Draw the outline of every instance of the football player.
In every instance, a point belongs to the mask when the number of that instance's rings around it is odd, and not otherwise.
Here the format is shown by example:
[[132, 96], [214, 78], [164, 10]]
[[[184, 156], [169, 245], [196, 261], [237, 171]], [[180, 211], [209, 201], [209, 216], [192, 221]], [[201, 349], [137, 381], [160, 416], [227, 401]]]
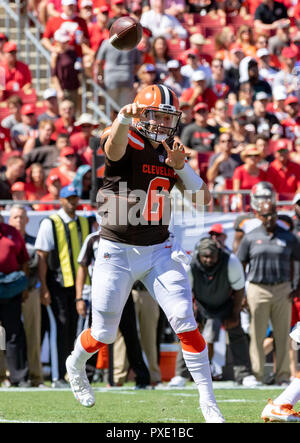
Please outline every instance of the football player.
[[104, 130], [101, 143], [105, 156], [105, 168], [104, 183], [98, 192], [97, 198], [102, 219], [101, 234], [92, 282], [92, 328], [83, 331], [78, 338], [73, 351], [66, 361], [70, 384], [75, 397], [83, 406], [90, 407], [94, 405], [94, 395], [86, 376], [85, 362], [106, 343], [114, 343], [122, 311], [134, 282], [138, 280], [142, 282], [149, 292], [162, 307], [172, 327], [180, 340], [186, 364], [198, 388], [201, 409], [206, 422], [225, 422], [214, 397], [206, 343], [199, 331], [193, 314], [192, 295], [188, 277], [182, 263], [172, 253], [172, 241], [169, 237], [168, 224], [170, 203], [169, 194], [175, 184], [183, 191], [188, 190], [192, 193], [193, 201], [198, 205], [209, 204], [210, 194], [206, 185], [186, 161], [183, 146], [173, 140], [181, 114], [177, 97], [170, 89], [163, 85], [151, 85], [138, 92], [134, 102], [123, 107], [111, 127]]
[[[265, 422], [271, 421], [272, 422], [300, 422], [300, 413], [295, 411], [293, 408], [296, 403], [300, 400], [300, 376], [296, 376], [286, 388], [283, 392], [273, 400], [269, 399], [267, 404], [264, 408], [262, 412], [261, 417]], [[298, 322], [290, 333], [290, 337], [299, 345], [300, 341], [300, 322]]]
[[[250, 232], [261, 224], [261, 221], [257, 218], [255, 213], [259, 206], [259, 202], [263, 200], [270, 200], [276, 205], [276, 193], [272, 184], [268, 182], [260, 182], [253, 186], [251, 190], [250, 199], [250, 206], [253, 212], [247, 214], [239, 215], [236, 219], [234, 224], [234, 228], [235, 232], [233, 243], [233, 252], [236, 253], [241, 241], [245, 234]], [[285, 229], [289, 230], [293, 224], [291, 219], [287, 216], [279, 215], [277, 222], [278, 225]]]

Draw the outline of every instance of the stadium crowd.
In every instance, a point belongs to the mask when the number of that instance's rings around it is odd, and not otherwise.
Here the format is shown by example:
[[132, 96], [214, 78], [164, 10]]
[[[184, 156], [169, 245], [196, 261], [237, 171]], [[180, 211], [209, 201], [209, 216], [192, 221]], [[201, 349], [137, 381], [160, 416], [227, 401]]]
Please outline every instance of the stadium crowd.
[[[37, 211], [59, 210], [60, 206], [52, 201], [73, 197], [89, 200], [92, 188], [92, 172], [93, 150], [99, 143], [103, 127], [89, 113], [81, 113], [81, 79], [83, 73], [102, 87], [120, 107], [132, 102], [137, 92], [150, 84], [162, 84], [172, 89], [179, 98], [182, 115], [175, 138], [184, 145], [191, 165], [214, 191], [233, 190], [230, 199], [218, 198], [219, 209], [235, 212], [251, 211], [250, 198], [238, 192], [251, 189], [262, 181], [271, 183], [275, 191], [277, 201], [300, 201], [293, 198], [300, 192], [300, 3], [294, 0], [227, 0], [110, 0], [28, 0], [28, 7], [44, 27], [41, 43], [51, 55], [51, 81], [43, 93], [43, 100], [39, 100], [34, 90], [31, 67], [19, 59], [17, 45], [4, 34], [0, 34], [0, 77], [3, 83], [0, 93], [0, 200], [28, 200], [26, 208]], [[122, 52], [116, 50], [109, 42], [109, 28], [116, 19], [129, 14], [140, 21], [143, 27], [143, 37], [136, 49]], [[29, 378], [25, 370], [24, 337], [19, 342], [24, 366], [22, 374], [15, 374], [11, 384], [20, 385]], [[34, 386], [43, 385], [43, 373], [35, 360], [35, 373], [31, 380]], [[22, 260], [16, 259], [17, 267], [11, 271], [20, 270], [28, 258], [23, 250]], [[156, 361], [153, 371], [152, 383], [157, 384], [160, 380]], [[10, 203], [1, 207], [14, 212], [22, 209]], [[81, 204], [77, 209], [94, 210], [93, 204]], [[0, 363], [0, 377], [5, 380], [5, 363]], [[65, 191], [70, 184], [75, 188], [77, 194], [71, 195]], [[23, 221], [22, 229], [15, 227], [25, 235], [26, 216], [22, 213]], [[61, 373], [53, 386], [64, 386]], [[288, 382], [287, 370], [279, 382]], [[9, 362], [14, 368], [14, 356], [9, 355]], [[83, 305], [76, 308], [79, 314], [83, 313]], [[0, 307], [2, 324], [5, 309]], [[20, 311], [12, 308], [11, 313], [20, 315]], [[35, 281], [32, 288], [37, 289], [39, 283]], [[159, 312], [155, 312], [157, 325]], [[41, 201], [32, 205], [29, 201]], [[286, 354], [291, 353], [287, 345]]]

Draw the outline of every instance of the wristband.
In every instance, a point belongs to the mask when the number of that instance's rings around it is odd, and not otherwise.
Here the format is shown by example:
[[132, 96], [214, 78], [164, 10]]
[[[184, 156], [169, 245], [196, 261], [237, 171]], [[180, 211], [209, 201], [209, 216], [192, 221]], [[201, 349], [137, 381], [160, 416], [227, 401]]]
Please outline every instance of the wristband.
[[75, 304], [76, 303], [80, 301], [84, 301], [84, 299], [83, 298], [79, 298], [75, 300]]
[[119, 123], [123, 125], [130, 125], [132, 122], [132, 118], [125, 117], [122, 113], [118, 113], [117, 118]]
[[197, 192], [202, 186], [204, 182], [203, 182], [202, 178], [198, 175], [196, 173], [189, 164], [190, 163], [186, 162], [183, 168], [178, 170], [174, 168], [175, 173], [177, 174], [182, 181], [186, 189], [186, 190], [190, 190], [193, 193]]

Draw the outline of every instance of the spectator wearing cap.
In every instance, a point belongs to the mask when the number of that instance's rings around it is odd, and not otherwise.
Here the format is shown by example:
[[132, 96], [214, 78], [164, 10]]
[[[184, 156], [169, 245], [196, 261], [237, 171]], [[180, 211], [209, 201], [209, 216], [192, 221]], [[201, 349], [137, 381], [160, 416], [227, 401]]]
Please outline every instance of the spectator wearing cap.
[[40, 292], [41, 302], [47, 309], [54, 321], [50, 323], [50, 335], [52, 335], [52, 326], [56, 332], [56, 342], [51, 343], [56, 349], [58, 361], [51, 361], [52, 387], [66, 387], [65, 377], [66, 371], [65, 362], [73, 347], [76, 335], [78, 317], [75, 300], [76, 296], [75, 284], [78, 265], [77, 260], [83, 242], [92, 230], [88, 218], [76, 214], [79, 198], [78, 193], [73, 186], [69, 185], [62, 188], [60, 192], [60, 198], [61, 208], [55, 213], [43, 219], [40, 225], [35, 244], [38, 257], [39, 278], [41, 283]]
[[280, 122], [283, 127], [284, 131], [284, 137], [293, 141], [300, 136], [300, 116], [299, 114], [300, 110], [299, 101], [298, 97], [293, 95], [289, 95], [284, 102], [285, 107], [284, 107], [287, 114], [287, 117]]
[[[90, 200], [91, 196], [92, 184], [92, 169], [90, 165], [85, 164], [78, 167], [76, 174], [72, 182], [72, 184], [77, 191], [79, 196], [83, 200]], [[78, 206], [78, 210], [83, 210], [92, 211], [93, 207], [89, 204], [84, 203]]]
[[299, 72], [295, 69], [295, 65], [297, 60], [298, 50], [292, 46], [288, 46], [290, 47], [285, 47], [282, 51], [280, 59], [282, 63], [282, 68], [276, 75], [274, 80], [273, 89], [274, 89], [280, 85], [285, 87], [288, 95], [293, 94], [297, 95], [300, 99], [300, 85]]
[[252, 122], [255, 128], [256, 134], [262, 134], [270, 138], [276, 139], [280, 137], [282, 133], [282, 129], [279, 121], [275, 115], [267, 111], [268, 101], [269, 103], [270, 98], [267, 93], [262, 91], [255, 94], [255, 99], [253, 105], [254, 114], [253, 115]]
[[88, 25], [90, 44], [91, 49], [96, 53], [104, 40], [109, 38], [108, 21], [109, 23], [109, 13], [110, 9], [108, 5], [103, 5], [95, 9], [96, 17], [96, 21]]
[[89, 36], [87, 24], [84, 19], [78, 16], [77, 11], [77, 0], [61, 0], [62, 12], [58, 17], [55, 16], [50, 18], [47, 22], [41, 41], [45, 48], [51, 53], [59, 51], [59, 47], [54, 44], [54, 35], [57, 30], [61, 29], [61, 31], [69, 33], [71, 37], [69, 43], [75, 49], [78, 56], [82, 58], [83, 52], [83, 45], [89, 45]]
[[177, 18], [169, 14], [165, 13], [165, 0], [153, 0], [150, 5], [150, 10], [143, 12], [140, 22], [142, 25], [151, 30], [153, 37], [157, 37], [159, 35], [164, 35], [168, 39], [173, 38], [186, 39], [188, 35], [186, 29], [182, 25]]
[[274, 155], [275, 159], [270, 165], [268, 172], [268, 181], [272, 183], [277, 193], [280, 200], [291, 200], [295, 194], [300, 191], [300, 165], [295, 163], [289, 159], [289, 144], [287, 139], [279, 139], [276, 143], [274, 150]]
[[278, 217], [275, 204], [269, 200], [263, 200], [256, 211], [256, 216], [262, 223], [242, 238], [237, 254], [244, 267], [248, 266], [247, 277], [249, 284], [247, 288], [247, 302], [250, 313], [250, 355], [253, 371], [258, 380], [262, 380], [264, 375], [265, 356], [263, 347], [263, 343], [266, 336], [269, 320], [272, 324], [273, 334], [276, 345], [276, 361], [275, 384], [289, 383], [290, 372], [289, 357], [289, 336], [291, 320], [291, 290], [292, 260], [300, 261], [300, 251], [298, 242], [293, 233], [277, 224]]
[[[11, 187], [11, 196], [12, 200], [17, 201], [24, 201], [27, 199], [26, 196], [26, 184], [25, 182], [17, 181]], [[12, 204], [8, 204], [5, 206], [5, 210], [10, 210], [13, 205]], [[29, 204], [23, 207], [27, 210], [32, 210], [32, 208]]]
[[55, 140], [52, 139], [52, 136], [55, 130], [54, 124], [52, 120], [40, 120], [38, 127], [38, 131], [36, 135], [29, 137], [25, 144], [23, 148], [23, 155], [25, 155], [32, 151], [32, 150], [37, 148], [55, 145]]
[[256, 9], [254, 15], [254, 23], [255, 29], [259, 32], [274, 30], [281, 24], [289, 23], [287, 8], [283, 3], [272, 0], [263, 0]]
[[188, 102], [192, 107], [199, 103], [206, 103], [209, 111], [213, 108], [218, 98], [212, 89], [208, 86], [205, 73], [202, 71], [195, 71], [192, 77], [192, 83], [191, 87], [187, 89], [182, 93], [180, 97], [181, 101]]
[[59, 200], [59, 195], [61, 188], [61, 182], [59, 176], [54, 174], [49, 174], [46, 180], [46, 184], [48, 192], [47, 194], [43, 196], [40, 200], [44, 204], [40, 203], [35, 209], [35, 210], [40, 211], [45, 211], [56, 210], [60, 208], [60, 204], [56, 204], [52, 202], [58, 200]]
[[45, 112], [39, 114], [38, 118], [38, 122], [42, 121], [43, 120], [50, 120], [54, 121], [58, 119], [59, 117], [59, 109], [56, 89], [52, 88], [47, 88], [44, 92], [43, 96], [44, 102], [44, 104], [46, 108]]
[[76, 153], [80, 158], [81, 163], [92, 165], [92, 156], [93, 154], [90, 143], [92, 138], [94, 137], [93, 133], [99, 125], [97, 121], [88, 113], [82, 113], [79, 118], [74, 124], [78, 131], [74, 134], [70, 136], [70, 146], [74, 149]]
[[77, 157], [74, 148], [70, 147], [65, 147], [60, 151], [59, 160], [59, 166], [51, 169], [48, 175], [57, 175], [60, 179], [62, 187], [69, 185], [73, 180], [75, 176], [77, 168]]
[[206, 76], [207, 80], [210, 80], [212, 72], [210, 67], [205, 65], [205, 66], [201, 65], [201, 64], [197, 56], [197, 53], [195, 49], [191, 49], [186, 52], [186, 63], [185, 65], [181, 67], [181, 72], [182, 74], [190, 79], [190, 83], [192, 80], [193, 73], [200, 70], [204, 72]]
[[163, 36], [159, 36], [152, 39], [151, 51], [151, 55], [153, 56], [158, 78], [162, 81], [166, 78], [168, 74], [168, 70], [167, 63], [173, 58], [169, 55], [169, 51], [167, 39]]
[[12, 141], [14, 145], [17, 149], [22, 150], [25, 144], [29, 137], [36, 137], [37, 133], [38, 126], [36, 112], [36, 108], [34, 104], [24, 104], [21, 109], [22, 122], [15, 125], [11, 128], [11, 135]]
[[0, 172], [0, 199], [11, 199], [12, 195], [11, 194], [11, 186], [16, 182], [21, 181], [25, 181], [25, 163], [22, 157], [13, 155], [6, 160], [6, 167], [5, 171]]
[[75, 50], [70, 47], [70, 41], [71, 37], [69, 32], [60, 29], [55, 32], [54, 37], [55, 43], [56, 41], [57, 50], [51, 53], [51, 73], [54, 86], [57, 91], [58, 100], [68, 99], [73, 102], [76, 110], [78, 109], [79, 103], [79, 95], [78, 90], [80, 85], [79, 76], [79, 72], [76, 65], [78, 55]]
[[186, 76], [181, 73], [181, 65], [179, 61], [177, 60], [171, 60], [167, 62], [168, 74], [167, 78], [163, 81], [164, 86], [165, 85], [174, 91], [177, 96], [181, 96], [184, 90], [188, 89], [191, 86], [189, 77]]
[[94, 14], [93, 5], [93, 1], [91, 0], [82, 0], [78, 2], [79, 14], [80, 17], [84, 19], [86, 23], [88, 28], [89, 28], [89, 25], [93, 23], [95, 18]]
[[282, 86], [277, 86], [276, 89], [273, 89], [273, 101], [269, 104], [268, 109], [268, 111], [272, 112], [278, 119], [281, 122], [288, 117], [288, 115], [285, 109], [285, 101], [287, 97], [286, 87]]
[[207, 124], [208, 111], [208, 107], [206, 103], [199, 103], [193, 108], [194, 116], [194, 122], [186, 126], [183, 130], [180, 137], [183, 145], [193, 150], [195, 154], [198, 152], [202, 152], [213, 151], [215, 141], [218, 133], [216, 129], [212, 127]]
[[136, 91], [138, 92], [142, 89], [153, 84], [157, 83], [158, 81], [157, 75], [156, 68], [153, 64], [142, 64], [138, 70], [137, 73], [138, 83], [134, 86], [136, 87]]
[[[268, 181], [268, 173], [258, 167], [258, 163], [261, 161], [262, 157], [261, 151], [253, 144], [248, 144], [245, 148], [240, 154], [241, 159], [244, 163], [242, 165], [237, 167], [234, 172], [232, 178], [234, 191], [246, 190], [250, 190], [256, 184], [262, 181]], [[243, 209], [243, 197], [241, 194], [237, 194], [232, 202], [232, 206], [239, 211]], [[246, 211], [249, 210], [249, 198], [248, 194], [245, 198], [245, 207]]]
[[6, 129], [11, 130], [13, 126], [17, 124], [22, 122], [22, 116], [21, 111], [23, 103], [21, 98], [17, 95], [13, 95], [8, 98], [7, 103], [7, 107], [9, 108], [10, 114], [1, 121], [1, 126]]
[[230, 132], [225, 132], [220, 134], [216, 142], [219, 148], [219, 152], [212, 155], [209, 161], [209, 166], [207, 172], [207, 177], [208, 181], [219, 189], [226, 189], [226, 180], [232, 180], [233, 174], [237, 167], [241, 165], [241, 159], [239, 154], [232, 153], [233, 145], [233, 141], [232, 136]]
[[128, 12], [126, 8], [125, 0], [112, 0], [111, 3], [111, 8], [110, 15], [111, 17], [108, 24], [108, 30], [114, 22], [115, 21], [119, 18], [126, 16], [128, 16]]
[[227, 247], [226, 242], [228, 236], [227, 235], [222, 224], [218, 223], [211, 225], [209, 232], [208, 233], [211, 239], [214, 240], [218, 247], [230, 254], [232, 251]]
[[[196, 307], [196, 318], [202, 329], [203, 327], [203, 334], [208, 344], [210, 362], [212, 360], [214, 348], [214, 342], [218, 341], [219, 334], [222, 324], [228, 334], [230, 348], [233, 356], [234, 378], [237, 383], [246, 386], [257, 386], [258, 383], [252, 373], [249, 351], [248, 340], [241, 326], [240, 315], [244, 299], [245, 283], [244, 271], [241, 263], [235, 255], [227, 252], [225, 248], [219, 247], [215, 240], [209, 237], [203, 237], [196, 246], [191, 264], [191, 268], [193, 291]], [[219, 231], [219, 225], [215, 228]]]
[[273, 68], [275, 67], [270, 66], [270, 54], [268, 49], [266, 48], [257, 49], [256, 56], [258, 60], [259, 70], [259, 75], [262, 79], [266, 81], [273, 87], [275, 77], [278, 72], [278, 69]]
[[31, 72], [28, 66], [23, 62], [17, 59], [17, 46], [15, 42], [11, 41], [7, 41], [3, 47], [3, 60], [0, 66], [4, 69], [5, 77], [5, 91], [13, 91], [17, 92], [21, 90], [26, 91], [30, 90], [32, 86], [32, 77]]

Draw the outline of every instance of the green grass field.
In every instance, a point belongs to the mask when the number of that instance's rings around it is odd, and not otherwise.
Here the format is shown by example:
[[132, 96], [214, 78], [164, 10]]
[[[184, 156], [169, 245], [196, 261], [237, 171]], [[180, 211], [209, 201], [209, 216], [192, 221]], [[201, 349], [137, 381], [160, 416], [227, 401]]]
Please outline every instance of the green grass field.
[[[35, 389], [0, 388], [0, 423], [30, 423], [34, 422], [61, 423], [185, 423], [204, 423], [203, 417], [199, 409], [198, 394], [192, 383], [182, 389], [160, 389], [135, 391], [131, 383], [124, 387], [107, 389], [102, 384], [94, 385], [96, 403], [93, 408], [87, 409], [81, 406], [74, 398], [71, 390]], [[268, 398], [275, 398], [282, 389], [277, 388], [269, 389], [264, 388], [250, 389], [234, 387], [232, 382], [218, 382], [214, 384], [217, 401], [227, 423], [261, 423], [260, 414]]]

